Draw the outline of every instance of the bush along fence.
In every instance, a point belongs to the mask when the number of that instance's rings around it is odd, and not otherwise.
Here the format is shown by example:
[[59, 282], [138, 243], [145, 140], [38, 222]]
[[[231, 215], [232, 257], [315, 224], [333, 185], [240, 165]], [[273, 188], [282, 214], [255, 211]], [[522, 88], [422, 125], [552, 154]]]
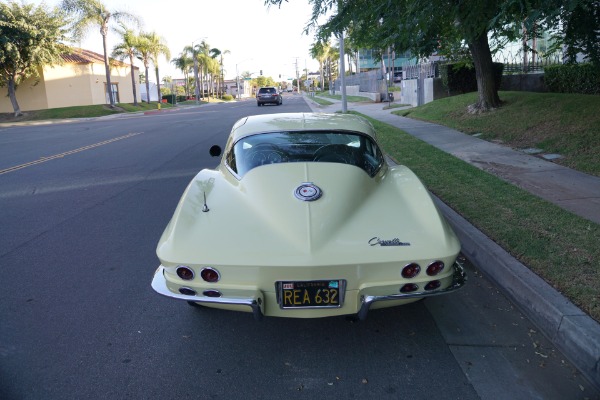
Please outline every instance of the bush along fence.
[[561, 65], [557, 65], [546, 67], [544, 71], [544, 80], [549, 92], [568, 93], [578, 93], [585, 94], [600, 95], [600, 67], [589, 63], [585, 64]]

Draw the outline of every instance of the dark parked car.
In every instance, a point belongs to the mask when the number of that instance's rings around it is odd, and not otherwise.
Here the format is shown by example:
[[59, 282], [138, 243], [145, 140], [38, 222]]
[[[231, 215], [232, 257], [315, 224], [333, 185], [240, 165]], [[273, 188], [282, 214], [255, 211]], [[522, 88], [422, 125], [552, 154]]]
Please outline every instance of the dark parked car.
[[258, 107], [264, 104], [271, 104], [282, 105], [282, 97], [277, 88], [273, 87], [261, 87], [257, 92], [256, 98]]

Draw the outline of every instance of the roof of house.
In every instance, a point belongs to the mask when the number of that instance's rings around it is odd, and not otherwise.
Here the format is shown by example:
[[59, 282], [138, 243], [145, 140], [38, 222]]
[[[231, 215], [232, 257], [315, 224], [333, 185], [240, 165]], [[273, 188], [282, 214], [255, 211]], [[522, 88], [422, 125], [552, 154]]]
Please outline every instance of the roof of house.
[[[62, 58], [68, 63], [76, 63], [80, 64], [95, 63], [99, 63], [104, 64], [104, 56], [98, 53], [92, 51], [79, 48], [73, 48], [72, 53], [66, 53], [62, 54]], [[117, 66], [128, 67], [131, 65], [121, 61], [111, 58], [110, 59], [111, 64]]]

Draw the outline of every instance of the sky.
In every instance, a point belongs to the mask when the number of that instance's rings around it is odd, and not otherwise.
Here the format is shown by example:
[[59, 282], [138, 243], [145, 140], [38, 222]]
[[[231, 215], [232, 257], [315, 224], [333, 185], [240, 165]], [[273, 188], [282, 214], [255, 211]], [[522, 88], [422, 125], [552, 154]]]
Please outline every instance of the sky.
[[[291, 0], [280, 7], [264, 5], [264, 0], [174, 0], [100, 0], [112, 11], [126, 11], [134, 14], [142, 19], [142, 31], [153, 31], [163, 37], [171, 52], [171, 58], [175, 58], [182, 52], [184, 47], [206, 40], [210, 47], [231, 52], [223, 56], [226, 79], [235, 79], [237, 66], [239, 75], [246, 71], [253, 73], [255, 78], [262, 71], [264, 76], [270, 76], [278, 82], [280, 73], [283, 80], [295, 76], [296, 62], [300, 71], [307, 67], [310, 73], [318, 71], [318, 62], [310, 58], [309, 49], [314, 40], [314, 34], [304, 35], [303, 31], [310, 18], [312, 7], [307, 0]], [[102, 54], [102, 38], [97, 28], [90, 30], [82, 43], [74, 45]], [[159, 65], [161, 79], [165, 76], [182, 79], [183, 74], [172, 65], [169, 60], [162, 58]], [[111, 50], [120, 40], [118, 33], [110, 31], [108, 35], [108, 46]], [[61, 0], [44, 0], [45, 4], [50, 7], [58, 5]], [[24, 0], [28, 3], [40, 4], [43, 0]], [[143, 73], [142, 63], [137, 64]], [[153, 73], [149, 73], [152, 82]]]

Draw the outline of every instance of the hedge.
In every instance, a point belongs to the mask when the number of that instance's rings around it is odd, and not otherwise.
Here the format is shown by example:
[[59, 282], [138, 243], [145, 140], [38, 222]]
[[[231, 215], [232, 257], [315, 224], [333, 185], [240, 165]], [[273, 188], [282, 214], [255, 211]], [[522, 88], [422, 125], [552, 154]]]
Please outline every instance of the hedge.
[[556, 65], [545, 67], [544, 72], [544, 81], [546, 86], [550, 92], [567, 93], [593, 94], [597, 95], [600, 94], [600, 67], [587, 63], [582, 64]]

